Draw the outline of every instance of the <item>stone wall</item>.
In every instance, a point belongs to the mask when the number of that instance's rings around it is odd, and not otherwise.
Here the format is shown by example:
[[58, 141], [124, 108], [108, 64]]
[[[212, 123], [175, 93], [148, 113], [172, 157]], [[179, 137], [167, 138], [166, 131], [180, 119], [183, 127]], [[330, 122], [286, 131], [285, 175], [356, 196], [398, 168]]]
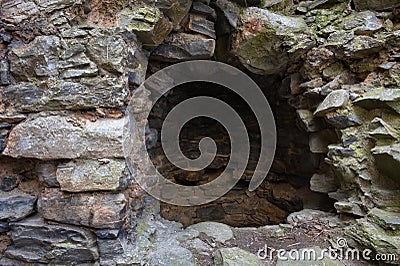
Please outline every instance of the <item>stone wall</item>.
[[[300, 126], [309, 138], [309, 151], [316, 153], [317, 165], [303, 164], [315, 171], [310, 182], [311, 190], [326, 194], [336, 201], [334, 207], [341, 214], [355, 219], [345, 232], [358, 242], [378, 252], [400, 254], [399, 224], [400, 202], [399, 172], [400, 24], [398, 1], [382, 0], [249, 1], [207, 0], [136, 1], [58, 0], [5, 0], [1, 2], [0, 41], [0, 247], [1, 265], [45, 264], [114, 265], [121, 263], [133, 264], [148, 261], [151, 254], [155, 221], [147, 213], [158, 213], [157, 205], [134, 183], [135, 174], [128, 171], [123, 158], [122, 139], [125, 109], [132, 91], [145, 80], [146, 75], [175, 62], [196, 59], [213, 59], [228, 63], [246, 71], [260, 84], [279, 76], [280, 84], [272, 87], [276, 110], [288, 110], [288, 115], [297, 113], [297, 122], [293, 119], [292, 127]], [[287, 146], [277, 157], [274, 171], [295, 181], [278, 183], [277, 193], [286, 190], [285, 184], [295, 185], [297, 173], [291, 167], [300, 171], [302, 164], [283, 160], [290, 150], [301, 158], [301, 146]], [[259, 193], [262, 205], [272, 204], [266, 195]], [[278, 135], [292, 136], [286, 125]], [[283, 137], [280, 146], [290, 143]]]

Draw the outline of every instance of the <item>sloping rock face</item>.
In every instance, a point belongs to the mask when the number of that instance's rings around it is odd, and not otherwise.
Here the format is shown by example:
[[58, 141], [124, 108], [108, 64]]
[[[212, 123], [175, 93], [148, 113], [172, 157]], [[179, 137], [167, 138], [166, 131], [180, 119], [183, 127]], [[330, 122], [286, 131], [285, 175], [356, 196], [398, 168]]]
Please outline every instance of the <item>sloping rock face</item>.
[[[223, 61], [247, 71], [273, 98], [276, 117], [283, 121], [277, 135], [282, 135], [273, 168], [273, 173], [258, 191], [251, 193], [244, 189], [230, 193], [210, 205], [184, 210], [167, 205], [162, 211], [166, 217], [179, 220], [187, 225], [205, 220], [230, 221], [235, 225], [281, 223], [289, 213], [302, 208], [298, 194], [305, 194], [298, 183], [309, 182], [311, 190], [323, 194], [335, 202], [334, 207], [341, 216], [353, 219], [352, 225], [341, 231], [357, 243], [378, 253], [400, 254], [400, 177], [400, 3], [392, 0], [328, 0], [308, 1], [176, 0], [142, 1], [2, 0], [0, 7], [0, 265], [52, 264], [57, 265], [196, 265], [201, 252], [217, 264], [258, 265], [260, 261], [248, 251], [222, 246], [217, 233], [233, 230], [226, 226], [209, 223], [183, 230], [180, 224], [159, 218], [160, 208], [135, 182], [135, 168], [128, 171], [123, 158], [123, 138], [124, 112], [133, 92], [145, 79], [147, 75], [173, 63], [197, 59]], [[147, 128], [148, 149], [158, 150], [156, 128]], [[201, 182], [208, 175], [184, 175], [184, 182]], [[274, 235], [286, 233], [287, 226], [273, 226]], [[297, 135], [300, 130], [310, 138], [305, 141]], [[224, 165], [227, 154], [220, 154], [220, 166]], [[234, 229], [234, 238], [240, 240], [240, 229]], [[144, 108], [138, 98], [138, 109]], [[207, 234], [205, 241], [199, 234]]]

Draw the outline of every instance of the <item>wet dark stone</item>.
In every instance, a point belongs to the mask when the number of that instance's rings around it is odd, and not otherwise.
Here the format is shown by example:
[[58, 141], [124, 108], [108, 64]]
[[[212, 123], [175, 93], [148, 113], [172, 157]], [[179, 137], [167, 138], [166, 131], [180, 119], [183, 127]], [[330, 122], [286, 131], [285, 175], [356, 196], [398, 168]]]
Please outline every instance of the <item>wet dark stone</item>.
[[18, 178], [16, 177], [8, 176], [4, 176], [6, 177], [1, 177], [0, 182], [0, 189], [5, 192], [13, 190], [14, 188], [18, 186]]
[[18, 190], [14, 190], [10, 192], [0, 192], [0, 220], [11, 221], [16, 221], [21, 219], [25, 217], [34, 212], [35, 203], [36, 201], [36, 197], [24, 193]]
[[95, 232], [98, 238], [105, 239], [114, 239], [118, 237], [120, 231], [119, 229], [115, 229], [107, 230], [109, 229], [106, 229], [102, 230], [98, 230]]

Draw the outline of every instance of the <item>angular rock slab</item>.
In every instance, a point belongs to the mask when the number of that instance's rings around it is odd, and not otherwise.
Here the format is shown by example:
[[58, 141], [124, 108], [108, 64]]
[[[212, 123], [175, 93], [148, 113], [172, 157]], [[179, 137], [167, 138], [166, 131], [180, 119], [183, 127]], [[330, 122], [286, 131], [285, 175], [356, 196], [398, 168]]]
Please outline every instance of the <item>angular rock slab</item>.
[[19, 222], [11, 223], [11, 238], [14, 244], [9, 246], [5, 253], [5, 256], [12, 259], [21, 260], [34, 263], [48, 263], [61, 265], [70, 264], [68, 265], [94, 262], [99, 258], [95, 235], [89, 231], [76, 227], [64, 225], [47, 224], [38, 216]]
[[230, 227], [227, 225], [221, 223], [213, 222], [202, 222], [190, 226], [185, 230], [189, 230], [187, 231], [194, 230], [203, 233], [210, 237], [212, 237], [217, 241], [222, 243], [233, 238], [233, 233]]
[[72, 110], [77, 110], [92, 109], [96, 107], [114, 108], [123, 107], [125, 98], [129, 95], [126, 86], [126, 80], [109, 76], [92, 79], [81, 79], [80, 83], [60, 80], [43, 83], [37, 86], [35, 83], [23, 82], [6, 87], [3, 92], [5, 102], [11, 107], [20, 112], [35, 112], [42, 111], [63, 110], [67, 109]]
[[117, 190], [120, 185], [120, 180], [125, 174], [125, 160], [103, 159], [101, 160], [77, 160], [64, 164], [58, 165], [56, 173], [57, 180], [60, 185], [61, 190], [71, 192], [98, 191], [105, 190]]
[[319, 116], [321, 116], [330, 111], [344, 106], [348, 103], [349, 97], [349, 93], [345, 90], [337, 90], [330, 93], [318, 107], [317, 109], [314, 113], [314, 115]]
[[163, 44], [153, 51], [152, 56], [155, 59], [162, 61], [169, 62], [173, 62], [189, 60], [205, 59], [209, 59], [213, 56], [215, 48], [216, 43], [214, 39], [207, 38], [203, 36], [199, 35], [193, 35], [185, 33], [175, 33], [177, 34], [172, 34], [167, 38]]
[[79, 126], [80, 122], [71, 117], [52, 115], [45, 117], [37, 117], [23, 122], [14, 127], [9, 136], [7, 146], [3, 153], [5, 155], [18, 158], [22, 157], [44, 159], [60, 159], [67, 158], [71, 159], [80, 158], [124, 158], [122, 142], [124, 119], [109, 119], [105, 118], [92, 122], [88, 121]]
[[389, 10], [396, 7], [400, 6], [400, 2], [399, 2], [395, 0], [353, 0], [354, 4], [356, 8], [356, 10], [376, 10], [380, 11], [385, 10]]
[[156, 0], [156, 5], [163, 13], [166, 16], [170, 19], [174, 27], [175, 28], [179, 28], [178, 27], [182, 20], [186, 15], [189, 11], [192, 4], [192, 0], [158, 0], [157, 2]]
[[163, 42], [163, 41], [173, 29], [172, 23], [168, 19], [164, 17], [163, 13], [157, 7], [147, 6], [137, 6], [132, 9], [128, 9], [121, 12], [120, 17], [119, 25], [130, 29], [133, 31], [144, 46], [149, 48], [153, 48], [157, 46]]
[[126, 212], [126, 205], [127, 201], [124, 194], [99, 193], [91, 194], [73, 194], [61, 192], [57, 189], [49, 189], [51, 188], [45, 190], [38, 202], [38, 212], [46, 219], [69, 224], [80, 225], [102, 229], [109, 228], [111, 229], [118, 228], [124, 223]]
[[256, 255], [249, 252], [241, 249], [237, 247], [232, 247], [234, 248], [222, 248], [218, 250], [214, 253], [214, 265], [217, 266], [260, 266], [264, 265], [261, 261]]
[[377, 208], [373, 208], [368, 214], [369, 221], [370, 220], [374, 222], [386, 230], [389, 230], [396, 231], [400, 230], [400, 221], [399, 216], [400, 218], [400, 213], [396, 212], [387, 211]]
[[241, 63], [248, 69], [254, 73], [262, 75], [271, 74], [276, 74], [285, 72], [290, 59], [288, 52], [292, 52], [308, 47], [301, 47], [303, 42], [310, 38], [308, 27], [302, 18], [296, 17], [283, 16], [266, 10], [254, 7], [250, 7], [243, 11], [239, 19], [242, 26], [236, 34], [232, 45], [234, 54], [238, 57]]
[[11, 221], [16, 221], [21, 219], [25, 217], [34, 212], [34, 209], [36, 201], [36, 197], [25, 193], [16, 189], [9, 192], [0, 192], [0, 220]]

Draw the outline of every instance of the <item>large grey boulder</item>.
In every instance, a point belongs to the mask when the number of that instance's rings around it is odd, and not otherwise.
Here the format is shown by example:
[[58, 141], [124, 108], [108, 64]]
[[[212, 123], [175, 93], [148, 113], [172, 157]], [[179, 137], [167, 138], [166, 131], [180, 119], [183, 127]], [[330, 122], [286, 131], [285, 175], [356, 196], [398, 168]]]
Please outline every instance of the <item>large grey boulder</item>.
[[83, 122], [73, 117], [57, 115], [52, 115], [44, 117], [38, 117], [27, 120], [14, 127], [9, 136], [7, 146], [2, 154], [14, 157], [23, 157], [43, 159], [82, 158], [123, 158], [122, 137], [123, 131], [124, 119], [111, 119], [103, 118], [94, 122], [88, 121]]

